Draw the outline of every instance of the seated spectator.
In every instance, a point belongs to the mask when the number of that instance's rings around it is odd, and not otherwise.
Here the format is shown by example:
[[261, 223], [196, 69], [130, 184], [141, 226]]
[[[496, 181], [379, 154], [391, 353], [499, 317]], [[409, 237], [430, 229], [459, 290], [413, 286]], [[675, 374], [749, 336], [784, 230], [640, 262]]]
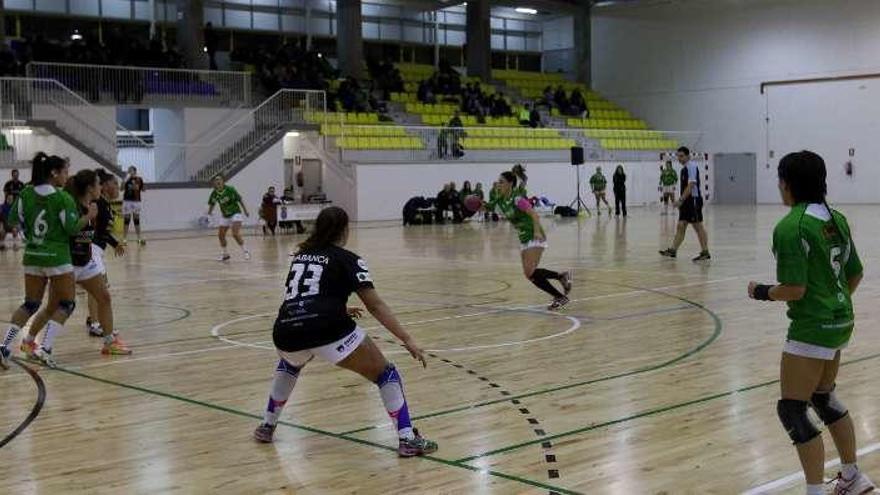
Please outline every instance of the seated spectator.
[[531, 126], [530, 117], [531, 114], [528, 102], [526, 103], [519, 112], [518, 118], [520, 125], [525, 126]]
[[554, 105], [554, 94], [551, 86], [549, 85], [544, 88], [543, 93], [543, 97], [542, 102], [549, 108], [547, 109], [552, 109]]
[[569, 102], [565, 91], [563, 87], [559, 85], [554, 95], [554, 102], [557, 107], [562, 114], [568, 114]]
[[461, 223], [462, 219], [461, 206], [461, 201], [453, 183], [449, 183], [444, 185], [443, 189], [437, 195], [435, 205], [436, 209], [435, 213], [436, 223], [441, 224], [445, 222], [444, 214], [448, 211], [452, 213], [453, 217], [453, 222], [457, 223]]
[[451, 146], [453, 158], [461, 158], [464, 154], [463, 148], [460, 143], [460, 139], [467, 136], [463, 129], [463, 124], [460, 117], [460, 112], [456, 111], [447, 125], [447, 129], [442, 129], [438, 134], [437, 142], [439, 158], [445, 158], [448, 154]]
[[586, 116], [587, 107], [586, 102], [581, 93], [579, 89], [575, 89], [572, 93], [571, 98], [569, 102], [569, 114], [572, 115], [584, 117]]
[[533, 105], [529, 114], [529, 124], [528, 122], [529, 127], [533, 128], [544, 127], [540, 114], [537, 109], [537, 105]]

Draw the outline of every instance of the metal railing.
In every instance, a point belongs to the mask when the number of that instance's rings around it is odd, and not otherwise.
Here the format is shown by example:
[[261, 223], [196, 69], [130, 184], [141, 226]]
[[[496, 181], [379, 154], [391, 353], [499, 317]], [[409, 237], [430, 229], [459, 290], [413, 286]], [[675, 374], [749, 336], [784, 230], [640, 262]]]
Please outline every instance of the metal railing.
[[[77, 142], [70, 144], [83, 146], [87, 152], [94, 153], [108, 164], [118, 164], [117, 135], [141, 148], [150, 148], [149, 144], [144, 142], [137, 134], [117, 124], [114, 109], [99, 108], [91, 104], [59, 82], [49, 79], [21, 78], [0, 78], [0, 120], [9, 120], [26, 123], [48, 123]], [[16, 161], [31, 159], [30, 157], [22, 156], [16, 151]]]
[[603, 130], [602, 137], [594, 137], [592, 130], [573, 128], [545, 128], [472, 126], [459, 128], [424, 126], [370, 125], [349, 125], [343, 124], [323, 124], [322, 133], [326, 150], [339, 158], [340, 162], [405, 162], [468, 161], [487, 162], [519, 160], [569, 161], [571, 146], [583, 146], [586, 161], [654, 161], [663, 152], [673, 151], [682, 144], [697, 149], [702, 133], [694, 132], [638, 131], [619, 131]]
[[26, 73], [29, 78], [55, 79], [93, 104], [125, 104], [176, 103], [190, 105], [221, 106], [250, 106], [252, 102], [252, 75], [247, 72], [217, 71], [119, 66], [38, 62], [31, 62], [26, 65]]
[[282, 135], [292, 128], [313, 124], [319, 124], [326, 111], [326, 93], [318, 90], [300, 90], [282, 89], [266, 100], [226, 129], [218, 133], [209, 141], [198, 143], [187, 143], [181, 150], [185, 156], [177, 158], [177, 163], [186, 163], [191, 179], [197, 181], [205, 181], [217, 174], [226, 174], [250, 159], [267, 144], [273, 143]]

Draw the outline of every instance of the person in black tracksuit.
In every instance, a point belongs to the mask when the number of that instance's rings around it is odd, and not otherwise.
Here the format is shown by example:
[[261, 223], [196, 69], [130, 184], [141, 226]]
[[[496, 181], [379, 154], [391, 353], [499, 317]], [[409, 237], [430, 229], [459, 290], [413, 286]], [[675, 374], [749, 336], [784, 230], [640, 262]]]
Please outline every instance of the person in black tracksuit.
[[613, 189], [615, 200], [615, 213], [618, 217], [622, 213], [625, 218], [627, 216], [626, 201], [626, 175], [622, 165], [618, 165], [613, 176]]

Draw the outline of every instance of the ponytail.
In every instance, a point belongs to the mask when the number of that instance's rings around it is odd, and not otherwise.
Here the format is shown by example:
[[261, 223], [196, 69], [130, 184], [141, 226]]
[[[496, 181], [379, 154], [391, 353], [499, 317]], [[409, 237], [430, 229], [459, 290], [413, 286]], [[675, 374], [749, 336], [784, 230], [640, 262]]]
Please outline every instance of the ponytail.
[[525, 169], [523, 165], [517, 162], [510, 171], [519, 179], [519, 181], [524, 188], [527, 182], [528, 178], [525, 172]]
[[56, 155], [50, 156], [43, 152], [38, 152], [32, 160], [32, 166], [31, 185], [36, 186], [42, 185], [48, 183], [52, 176], [52, 172], [63, 169], [67, 164], [66, 160]]

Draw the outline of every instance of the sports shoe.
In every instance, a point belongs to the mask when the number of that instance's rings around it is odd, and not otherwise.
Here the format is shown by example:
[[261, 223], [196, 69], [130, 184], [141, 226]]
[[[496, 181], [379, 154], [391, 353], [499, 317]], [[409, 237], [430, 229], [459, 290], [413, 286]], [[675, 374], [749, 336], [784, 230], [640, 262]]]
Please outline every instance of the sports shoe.
[[118, 336], [114, 336], [113, 341], [108, 344], [106, 342], [103, 346], [101, 352], [102, 355], [131, 355], [132, 351], [120, 340]]
[[862, 495], [874, 492], [875, 486], [865, 474], [859, 472], [855, 477], [849, 480], [844, 479], [842, 473], [838, 473], [837, 477], [830, 483], [834, 483], [834, 489], [832, 493], [835, 495]]
[[223, 254], [216, 260], [222, 262], [226, 262], [230, 261], [231, 257], [229, 254]]
[[47, 350], [40, 346], [33, 354], [33, 358], [49, 368], [53, 368], [57, 367], [57, 363], [54, 359], [51, 353], [51, 350]]
[[415, 437], [411, 439], [399, 439], [398, 455], [401, 457], [410, 457], [419, 456], [435, 452], [438, 448], [438, 444], [435, 442], [421, 437], [417, 429], [414, 429]]
[[28, 359], [35, 360], [39, 360], [36, 355], [36, 353], [38, 346], [36, 341], [29, 341], [23, 340], [20, 346], [20, 350], [24, 355]]
[[8, 348], [4, 347], [0, 347], [0, 367], [4, 370], [8, 370], [10, 366], [11, 352]]
[[97, 322], [88, 317], [86, 324], [89, 336], [96, 337], [103, 337], [104, 332], [102, 326]]
[[245, 250], [243, 253], [243, 255], [244, 259], [248, 261], [251, 260], [251, 254], [249, 251]]
[[704, 251], [706, 252], [701, 252], [698, 256], [692, 259], [693, 262], [707, 261], [711, 259], [711, 256], [708, 251]]
[[141, 246], [145, 246], [146, 244], [146, 240], [140, 239], [139, 238], [138, 243]]
[[254, 430], [253, 435], [254, 439], [258, 442], [263, 443], [273, 443], [273, 436], [277, 425], [271, 425], [266, 423], [262, 423]]
[[659, 254], [665, 257], [674, 258], [676, 258], [677, 254], [676, 250], [675, 250], [671, 248], [667, 248], [669, 249], [659, 251]]
[[552, 311], [560, 310], [561, 309], [570, 302], [569, 297], [558, 298], [554, 299], [552, 303], [548, 305], [547, 310]]
[[571, 292], [572, 286], [572, 275], [571, 271], [567, 271], [562, 273], [560, 278], [560, 282], [563, 287], [566, 297]]

